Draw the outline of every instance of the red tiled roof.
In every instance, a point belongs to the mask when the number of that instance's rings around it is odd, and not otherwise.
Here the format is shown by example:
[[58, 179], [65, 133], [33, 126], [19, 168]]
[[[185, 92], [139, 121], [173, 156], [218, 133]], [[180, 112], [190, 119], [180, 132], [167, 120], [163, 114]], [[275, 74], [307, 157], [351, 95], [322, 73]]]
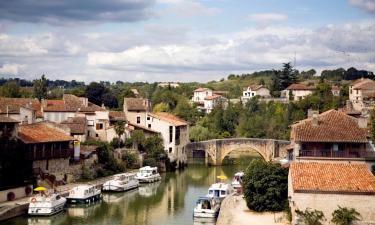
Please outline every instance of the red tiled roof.
[[0, 115], [0, 123], [18, 123], [20, 122], [16, 120], [11, 118], [12, 117], [8, 117], [6, 116]]
[[212, 90], [208, 88], [204, 88], [200, 87], [196, 89], [195, 88], [194, 92], [199, 92], [210, 91]]
[[356, 90], [375, 90], [375, 82], [373, 80], [367, 79], [360, 79], [356, 81], [353, 84], [353, 89]]
[[222, 98], [222, 96], [221, 95], [217, 95], [215, 94], [211, 96], [207, 96], [203, 99], [208, 100], [213, 100], [218, 98]]
[[285, 89], [290, 90], [314, 90], [314, 88], [313, 87], [309, 87], [303, 84], [299, 83], [295, 83], [290, 85]]
[[48, 125], [45, 123], [35, 123], [33, 124], [23, 125], [19, 126], [18, 135], [19, 139], [23, 141], [23, 142], [27, 144], [34, 143], [58, 142], [63, 142], [76, 140], [74, 138], [53, 127]]
[[375, 178], [368, 168], [366, 164], [331, 163], [318, 163], [296, 162], [292, 162], [290, 169], [293, 190], [296, 192], [318, 192], [353, 193], [370, 193], [375, 194]]
[[157, 112], [155, 113], [149, 113], [149, 116], [151, 116], [158, 119], [163, 120], [176, 126], [181, 126], [188, 125], [188, 123], [184, 120], [172, 114], [164, 112]]
[[31, 108], [36, 111], [36, 116], [38, 117], [42, 117], [41, 112], [41, 105], [39, 101], [40, 100], [28, 98], [8, 98], [0, 97], [0, 114], [6, 114], [7, 112], [11, 114], [19, 114], [20, 112], [20, 108], [22, 107], [26, 107]]
[[357, 119], [336, 110], [330, 110], [317, 115], [318, 124], [314, 126], [313, 123], [313, 118], [302, 120], [292, 125], [291, 138], [296, 141], [307, 142], [337, 142], [360, 143], [367, 143], [367, 130], [359, 127]]
[[149, 103], [147, 99], [139, 98], [124, 98], [124, 105], [125, 105], [127, 110], [130, 111], [148, 111], [149, 109]]
[[252, 84], [254, 85], [250, 85], [246, 88], [251, 90], [254, 91], [259, 90], [261, 88], [266, 88], [262, 85], [258, 85]]
[[62, 100], [46, 100], [46, 106], [43, 107], [43, 111], [48, 112], [91, 112], [100, 111], [104, 111], [106, 110], [99, 106], [87, 101], [87, 98], [79, 97], [72, 95], [68, 94], [64, 94]]

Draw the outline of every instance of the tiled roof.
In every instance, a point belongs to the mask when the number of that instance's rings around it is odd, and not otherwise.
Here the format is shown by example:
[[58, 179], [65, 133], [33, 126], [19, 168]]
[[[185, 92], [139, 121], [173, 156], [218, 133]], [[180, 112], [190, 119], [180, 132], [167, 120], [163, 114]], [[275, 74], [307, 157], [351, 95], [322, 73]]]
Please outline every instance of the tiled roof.
[[188, 125], [188, 123], [184, 120], [172, 114], [164, 112], [157, 112], [155, 113], [149, 113], [149, 116], [151, 116], [158, 119], [163, 120], [176, 126], [181, 126]]
[[360, 79], [356, 81], [353, 84], [353, 89], [358, 90], [375, 90], [375, 82], [373, 80], [367, 79]]
[[331, 163], [317, 163], [297, 162], [293, 162], [290, 167], [293, 191], [298, 192], [319, 192], [352, 193], [370, 193], [375, 194], [375, 178], [368, 168], [366, 164]]
[[259, 90], [261, 88], [266, 88], [262, 85], [258, 85], [252, 84], [254, 85], [250, 85], [246, 88], [251, 90], [254, 91]]
[[159, 132], [154, 130], [138, 124], [128, 122], [128, 124], [130, 128], [131, 131], [139, 129], [137, 130], [143, 130], [150, 133], [154, 133], [156, 134], [161, 132]]
[[338, 142], [361, 143], [367, 143], [367, 133], [366, 129], [359, 128], [357, 119], [346, 114], [335, 110], [330, 110], [317, 115], [318, 122], [317, 126], [313, 124], [313, 118], [302, 120], [292, 125], [291, 138], [296, 141], [307, 142]]
[[195, 88], [194, 92], [199, 92], [210, 91], [212, 90], [208, 88], [204, 88], [200, 87], [196, 89]]
[[126, 121], [126, 117], [125, 112], [119, 111], [109, 111], [109, 119], [112, 121]]
[[103, 108], [90, 102], [88, 102], [87, 98], [79, 97], [72, 95], [68, 94], [64, 94], [62, 100], [46, 100], [46, 104], [43, 108], [43, 111], [50, 112], [89, 112], [102, 111], [106, 111]]
[[86, 130], [86, 118], [84, 117], [71, 117], [66, 120], [61, 122], [61, 124], [63, 124], [69, 127], [70, 129], [71, 134], [85, 134]]
[[149, 110], [149, 106], [148, 101], [147, 99], [139, 98], [124, 98], [124, 104], [125, 104], [128, 111], [147, 111]]
[[303, 84], [299, 83], [295, 83], [290, 85], [285, 89], [290, 90], [314, 90], [314, 88], [313, 87], [309, 87]]
[[220, 98], [224, 98], [220, 95], [215, 94], [211, 96], [207, 96], [203, 99], [208, 100], [212, 100]]
[[8, 98], [0, 97], [0, 114], [6, 114], [7, 112], [13, 114], [18, 114], [20, 113], [20, 109], [22, 106], [31, 108], [35, 110], [36, 111], [36, 115], [37, 117], [41, 117], [41, 105], [39, 101], [40, 100], [28, 98]]
[[16, 120], [6, 116], [0, 115], [0, 123], [18, 123], [20, 122]]
[[58, 142], [63, 142], [70, 141], [74, 140], [74, 138], [68, 135], [57, 129], [50, 126], [45, 123], [33, 123], [35, 124], [21, 125], [19, 126], [18, 135], [19, 139], [23, 141], [23, 142], [27, 144], [34, 143]]

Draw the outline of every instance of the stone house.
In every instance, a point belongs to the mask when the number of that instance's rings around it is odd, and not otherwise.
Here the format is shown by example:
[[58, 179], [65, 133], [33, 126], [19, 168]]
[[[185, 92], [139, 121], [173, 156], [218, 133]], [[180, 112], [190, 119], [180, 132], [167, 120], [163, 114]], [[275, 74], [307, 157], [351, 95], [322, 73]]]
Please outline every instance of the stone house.
[[332, 214], [339, 207], [353, 208], [361, 214], [361, 220], [358, 224], [375, 224], [375, 178], [372, 174], [367, 166], [363, 164], [332, 163], [294, 162], [290, 165], [288, 183], [288, 198], [291, 209], [293, 220], [292, 224], [301, 224], [298, 216], [295, 211], [299, 210], [303, 211], [307, 209], [323, 211], [326, 220], [323, 224], [331, 224]]
[[368, 131], [366, 128], [366, 123], [360, 119], [355, 118], [337, 110], [330, 110], [320, 114], [316, 112], [311, 114], [309, 118], [297, 122], [291, 126], [291, 133], [290, 137], [291, 143], [291, 147], [288, 156], [290, 160], [301, 161], [339, 161], [363, 163], [369, 163], [374, 161], [375, 154], [374, 150], [369, 144], [368, 135]]
[[41, 105], [38, 99], [22, 98], [8, 98], [0, 97], [0, 115], [6, 116], [16, 120], [20, 122], [25, 122], [26, 120], [29, 124], [30, 123], [34, 121], [41, 121], [43, 120], [43, 116], [41, 110]]
[[189, 141], [189, 127], [187, 122], [180, 118], [172, 114], [164, 112], [159, 112], [157, 113], [148, 113], [147, 118], [147, 127], [156, 131], [160, 132], [163, 139], [165, 151], [167, 154], [171, 162], [182, 163], [187, 163], [187, 156], [185, 148], [186, 145]]
[[370, 110], [374, 107], [375, 103], [375, 83], [373, 80], [367, 79], [360, 79], [353, 82], [354, 83], [349, 86], [349, 100], [351, 103], [354, 110], [361, 111], [364, 109]]
[[282, 91], [282, 95], [286, 97], [287, 100], [292, 100], [297, 101], [303, 99], [307, 96], [313, 94], [313, 93], [315, 89], [312, 87], [310, 87], [300, 83], [294, 83], [289, 86], [284, 90]]
[[148, 99], [140, 98], [124, 98], [123, 109], [125, 113], [127, 121], [132, 122], [130, 123], [137, 124], [143, 126], [145, 126], [146, 122], [146, 116], [148, 112], [150, 112], [151, 108], [151, 104], [149, 100]]
[[215, 95], [205, 97], [204, 100], [204, 102], [203, 109], [205, 113], [209, 113], [216, 107], [220, 105], [221, 105], [224, 107], [226, 107], [228, 102], [228, 99], [220, 95], [214, 94]]
[[243, 89], [243, 95], [241, 98], [241, 100], [245, 103], [250, 99], [256, 96], [260, 96], [262, 98], [269, 98], [271, 97], [269, 89], [262, 85], [251, 85]]

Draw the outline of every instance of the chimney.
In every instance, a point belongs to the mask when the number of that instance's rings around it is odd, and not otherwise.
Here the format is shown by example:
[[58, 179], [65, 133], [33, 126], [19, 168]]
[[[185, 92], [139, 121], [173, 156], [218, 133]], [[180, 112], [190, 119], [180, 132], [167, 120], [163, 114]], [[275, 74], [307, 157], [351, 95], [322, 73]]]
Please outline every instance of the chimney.
[[312, 123], [313, 127], [319, 126], [318, 125], [319, 123], [318, 118], [318, 114], [317, 113], [313, 113], [312, 116]]
[[319, 112], [318, 110], [308, 109], [308, 118], [312, 118], [314, 114], [317, 114], [318, 116]]

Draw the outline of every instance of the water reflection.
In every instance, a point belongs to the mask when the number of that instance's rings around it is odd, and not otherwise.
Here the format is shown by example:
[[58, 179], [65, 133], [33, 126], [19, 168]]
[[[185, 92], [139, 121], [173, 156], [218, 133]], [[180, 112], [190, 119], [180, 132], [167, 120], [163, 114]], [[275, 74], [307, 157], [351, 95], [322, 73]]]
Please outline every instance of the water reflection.
[[184, 225], [199, 224], [214, 225], [213, 221], [193, 221], [192, 215], [195, 204], [198, 197], [206, 195], [208, 187], [216, 181], [216, 177], [220, 175], [224, 175], [231, 178], [235, 172], [239, 170], [238, 166], [215, 167], [206, 167], [203, 165], [190, 165], [186, 170], [178, 172], [164, 174], [162, 181], [153, 184], [143, 185], [138, 189], [123, 193], [116, 193], [104, 194], [103, 201], [94, 204], [67, 209], [65, 213], [53, 217], [49, 217], [37, 220], [31, 219], [25, 216], [6, 221], [4, 224], [9, 225], [16, 225], [27, 224], [32, 225], [37, 224], [70, 225], [87, 224], [100, 225], [104, 224], [125, 225], [161, 225]]

